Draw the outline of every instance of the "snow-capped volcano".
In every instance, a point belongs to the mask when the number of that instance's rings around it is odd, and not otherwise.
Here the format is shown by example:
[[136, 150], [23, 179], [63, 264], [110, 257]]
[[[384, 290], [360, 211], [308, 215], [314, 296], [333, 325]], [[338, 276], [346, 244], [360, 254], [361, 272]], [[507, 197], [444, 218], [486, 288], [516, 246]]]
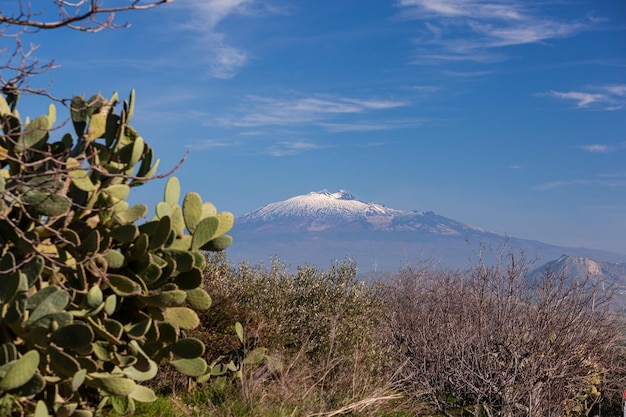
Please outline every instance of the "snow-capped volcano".
[[262, 224], [271, 223], [275, 230], [298, 232], [303, 231], [317, 232], [331, 229], [370, 230], [374, 231], [425, 230], [435, 233], [450, 235], [460, 234], [465, 230], [481, 230], [449, 219], [430, 212], [408, 211], [393, 209], [377, 203], [367, 203], [359, 200], [345, 190], [332, 193], [326, 191], [312, 192], [305, 195], [299, 195], [280, 202], [271, 203], [251, 213], [238, 217], [236, 224], [244, 229], [254, 224], [263, 228]]
[[265, 262], [276, 256], [283, 261], [294, 266], [307, 262], [326, 267], [332, 260], [346, 257], [355, 259], [362, 271], [381, 269], [394, 270], [406, 264], [429, 260], [444, 266], [465, 268], [476, 261], [476, 254], [483, 248], [500, 248], [505, 245], [511, 250], [523, 251], [527, 258], [545, 262], [566, 253], [572, 255], [604, 260], [626, 261], [626, 256], [579, 248], [565, 248], [530, 240], [520, 239], [486, 231], [445, 217], [430, 211], [410, 211], [394, 209], [378, 203], [368, 203], [359, 200], [345, 190], [335, 192], [314, 192], [271, 203], [237, 218], [231, 232], [234, 242], [228, 250], [229, 257], [235, 262], [245, 260], [252, 263]]

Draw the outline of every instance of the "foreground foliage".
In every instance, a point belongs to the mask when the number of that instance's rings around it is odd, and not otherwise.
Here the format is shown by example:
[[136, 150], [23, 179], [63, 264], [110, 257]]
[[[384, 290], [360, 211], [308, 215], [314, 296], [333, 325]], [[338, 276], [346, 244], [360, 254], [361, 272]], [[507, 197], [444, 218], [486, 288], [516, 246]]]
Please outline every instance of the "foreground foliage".
[[164, 201], [157, 205], [155, 217], [147, 223], [136, 225], [148, 212], [146, 205], [129, 206], [126, 200], [132, 187], [140, 186], [155, 175], [158, 164], [150, 147], [130, 125], [134, 107], [134, 92], [117, 115], [114, 111], [118, 100], [117, 93], [108, 100], [97, 94], [88, 100], [76, 96], [71, 103], [71, 119], [76, 135], [66, 134], [58, 141], [50, 142], [56, 123], [56, 108], [51, 104], [47, 114], [22, 121], [16, 106], [19, 97], [11, 93], [0, 99], [0, 118], [4, 133], [0, 139], [0, 415], [71, 416], [89, 416], [108, 402], [121, 414], [132, 414], [136, 402], [151, 402], [157, 397], [143, 382], [156, 376], [160, 363], [171, 363], [177, 371], [192, 377], [207, 379], [214, 370], [202, 358], [205, 348], [202, 342], [184, 334], [200, 324], [196, 311], [207, 309], [212, 301], [202, 286], [205, 257], [199, 250], [223, 250], [232, 240], [225, 233], [232, 227], [233, 215], [226, 212], [218, 213], [213, 205], [202, 201], [198, 194], [189, 192], [179, 207], [180, 189], [177, 178], [171, 178], [166, 185]]

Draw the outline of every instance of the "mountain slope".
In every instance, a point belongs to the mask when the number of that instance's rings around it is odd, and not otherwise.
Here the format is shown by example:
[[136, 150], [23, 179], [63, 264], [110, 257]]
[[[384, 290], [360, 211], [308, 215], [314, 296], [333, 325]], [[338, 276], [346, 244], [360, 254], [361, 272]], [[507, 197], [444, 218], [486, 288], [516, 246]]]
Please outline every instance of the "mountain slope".
[[626, 263], [610, 262], [601, 262], [587, 257], [563, 255], [557, 259], [550, 261], [534, 270], [530, 274], [530, 278], [536, 278], [548, 271], [552, 271], [558, 273], [564, 273], [567, 279], [580, 282], [587, 279], [589, 283], [598, 285], [598, 291], [617, 291], [612, 301], [612, 305], [622, 310], [626, 305]]
[[[465, 268], [477, 261], [477, 253], [483, 248], [492, 249], [497, 252], [504, 245], [513, 250], [523, 251], [529, 259], [545, 262], [560, 257], [563, 253], [610, 261], [626, 261], [626, 256], [580, 248], [565, 248], [534, 241], [514, 238], [491, 232], [453, 220], [429, 211], [408, 211], [389, 208], [381, 204], [361, 202], [345, 191], [333, 192], [313, 192], [270, 204], [236, 219], [232, 233], [235, 242], [229, 249], [229, 257], [235, 262], [246, 260], [252, 263], [267, 262], [273, 255], [294, 266], [308, 262], [325, 268], [334, 260], [348, 257], [356, 260], [360, 271], [379, 270], [395, 270], [409, 263], [415, 263], [426, 260], [444, 267]], [[492, 257], [486, 249], [487, 258]]]

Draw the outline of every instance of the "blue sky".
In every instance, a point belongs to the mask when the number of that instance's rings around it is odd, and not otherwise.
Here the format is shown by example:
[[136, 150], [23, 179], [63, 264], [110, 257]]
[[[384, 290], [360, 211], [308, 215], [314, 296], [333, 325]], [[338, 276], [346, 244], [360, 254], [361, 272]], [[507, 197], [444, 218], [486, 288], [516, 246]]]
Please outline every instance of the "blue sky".
[[[135, 125], [161, 158], [162, 172], [172, 169], [188, 149], [192, 153], [177, 173], [186, 191], [194, 190], [221, 209], [242, 215], [268, 203], [313, 191], [346, 189], [362, 200], [408, 210], [431, 210], [450, 218], [509, 235], [563, 245], [588, 247], [626, 253], [626, 3], [620, 0], [542, 1], [516, 0], [178, 0], [150, 11], [118, 15], [118, 22], [128, 21], [132, 28], [88, 34], [63, 30], [40, 33], [28, 39], [41, 45], [37, 53], [41, 60], [55, 58], [59, 68], [38, 78], [56, 96], [137, 91]], [[161, 197], [163, 182], [155, 182], [132, 197], [152, 206]], [[32, 102], [32, 113], [43, 113], [46, 107]]]

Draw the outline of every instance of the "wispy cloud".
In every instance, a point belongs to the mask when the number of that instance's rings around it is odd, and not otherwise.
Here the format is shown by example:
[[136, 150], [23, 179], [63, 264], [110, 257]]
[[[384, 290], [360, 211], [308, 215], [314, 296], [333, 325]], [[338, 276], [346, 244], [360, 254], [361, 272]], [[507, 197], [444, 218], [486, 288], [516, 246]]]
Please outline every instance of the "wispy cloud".
[[626, 104], [626, 85], [607, 85], [605, 86], [593, 86], [589, 87], [584, 90], [574, 91], [558, 91], [552, 90], [546, 93], [540, 94], [550, 96], [559, 99], [574, 102], [577, 108], [589, 109], [612, 110], [618, 110], [623, 109]]
[[406, 101], [382, 99], [363, 99], [335, 96], [317, 96], [297, 98], [276, 98], [256, 96], [248, 96], [246, 102], [239, 109], [234, 116], [226, 118], [219, 118], [215, 121], [220, 125], [232, 127], [283, 126], [295, 125], [331, 123], [331, 119], [335, 117], [396, 108], [408, 105]]
[[617, 149], [617, 148], [612, 146], [600, 144], [593, 144], [589, 145], [581, 146], [580, 148], [587, 152], [594, 153], [609, 153]]
[[283, 141], [274, 144], [265, 150], [265, 154], [276, 157], [292, 156], [308, 151], [319, 149], [326, 148], [326, 146], [320, 145], [312, 142], [306, 141]]
[[240, 15], [260, 15], [279, 12], [274, 8], [272, 8], [257, 0], [186, 0], [174, 3], [188, 11], [188, 18], [185, 24], [179, 25], [178, 29], [192, 32], [196, 35], [197, 56], [206, 56], [207, 70], [212, 77], [226, 79], [231, 78], [236, 75], [239, 71], [249, 60], [248, 52], [232, 45], [226, 40], [227, 35], [217, 29], [220, 23], [231, 16]]
[[424, 119], [404, 119], [402, 120], [394, 120], [382, 121], [377, 123], [365, 122], [343, 123], [319, 123], [320, 126], [324, 127], [331, 132], [363, 132], [376, 131], [391, 130], [416, 127], [422, 125], [428, 120]]
[[465, 60], [485, 63], [496, 62], [505, 58], [502, 54], [495, 52], [495, 48], [543, 42], [553, 39], [572, 36], [591, 26], [594, 22], [590, 18], [580, 21], [560, 21], [549, 17], [537, 8], [537, 3], [532, 6], [521, 0], [400, 0], [398, 5], [404, 17], [425, 22], [422, 36], [417, 40], [418, 48], [418, 59], [414, 62], [427, 61], [454, 61]]
[[569, 180], [560, 180], [548, 182], [537, 185], [531, 188], [538, 190], [553, 190], [558, 188], [576, 186], [597, 186], [614, 188], [619, 187], [626, 187], [626, 180], [618, 179], [571, 179]]
[[223, 148], [230, 147], [238, 145], [238, 143], [234, 141], [215, 140], [211, 139], [207, 139], [203, 140], [200, 140], [186, 146], [189, 148], [195, 150], [206, 150], [218, 148]]

